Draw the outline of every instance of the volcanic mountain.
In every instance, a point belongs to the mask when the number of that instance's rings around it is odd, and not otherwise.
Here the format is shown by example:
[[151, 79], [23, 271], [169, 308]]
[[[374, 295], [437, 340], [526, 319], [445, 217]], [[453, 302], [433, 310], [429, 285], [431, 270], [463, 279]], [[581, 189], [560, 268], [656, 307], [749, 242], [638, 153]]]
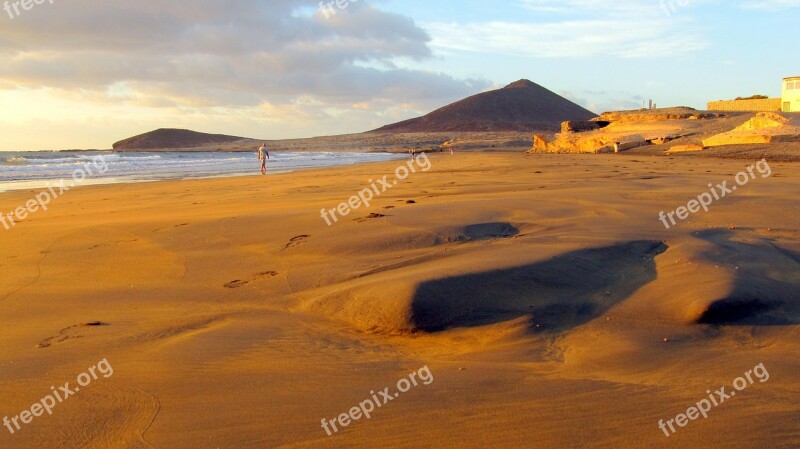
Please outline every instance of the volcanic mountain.
[[385, 126], [371, 132], [390, 132], [403, 133], [428, 132], [540, 131], [558, 130], [561, 122], [570, 120], [583, 121], [596, 117], [596, 114], [531, 81], [523, 79], [509, 85], [504, 88], [475, 95], [437, 110], [425, 116]]
[[186, 149], [202, 147], [210, 145], [215, 145], [228, 144], [245, 140], [250, 140], [245, 138], [225, 135], [203, 133], [182, 129], [160, 129], [129, 138], [118, 142], [113, 145], [113, 149], [118, 151], [170, 149]]

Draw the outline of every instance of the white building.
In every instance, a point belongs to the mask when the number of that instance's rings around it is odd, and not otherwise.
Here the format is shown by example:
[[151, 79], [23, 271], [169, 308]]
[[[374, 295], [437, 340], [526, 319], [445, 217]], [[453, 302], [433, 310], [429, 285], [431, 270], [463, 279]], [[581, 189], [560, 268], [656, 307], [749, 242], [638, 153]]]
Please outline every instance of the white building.
[[800, 112], [800, 76], [796, 77], [791, 77], [783, 79], [782, 108], [782, 112]]

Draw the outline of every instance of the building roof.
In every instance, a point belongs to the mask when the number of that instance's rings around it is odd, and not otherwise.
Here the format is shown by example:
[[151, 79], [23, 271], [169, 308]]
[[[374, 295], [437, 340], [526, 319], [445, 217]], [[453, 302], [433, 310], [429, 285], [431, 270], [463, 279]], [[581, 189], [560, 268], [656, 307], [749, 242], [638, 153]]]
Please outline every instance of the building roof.
[[788, 77], [783, 79], [784, 81], [791, 80], [800, 80], [800, 76], [795, 76], [793, 77]]

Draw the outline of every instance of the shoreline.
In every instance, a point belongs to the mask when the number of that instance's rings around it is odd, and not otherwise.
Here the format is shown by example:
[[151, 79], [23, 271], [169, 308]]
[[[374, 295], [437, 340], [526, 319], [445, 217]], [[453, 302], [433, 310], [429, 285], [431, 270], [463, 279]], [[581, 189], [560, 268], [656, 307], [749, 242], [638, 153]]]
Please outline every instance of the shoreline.
[[[663, 163], [665, 160], [679, 158], [687, 162], [694, 160], [700, 160], [710, 162], [721, 162], [751, 161], [755, 162], [764, 157], [764, 153], [754, 152], [736, 157], [726, 157], [717, 154], [712, 155], [679, 154], [667, 155], [639, 154], [597, 155], [589, 154], [527, 153], [512, 149], [494, 149], [482, 151], [467, 150], [457, 154], [510, 155], [517, 155], [521, 157], [560, 158], [575, 158], [589, 161], [595, 158], [602, 160], [606, 158], [616, 158], [623, 162], [627, 158], [655, 159]], [[143, 179], [121, 178], [97, 178], [80, 184], [74, 187], [88, 187], [122, 185], [151, 184], [190, 181], [203, 181], [223, 179], [236, 179], [259, 178], [263, 177], [255, 168], [252, 173], [240, 173], [183, 177], [175, 177], [151, 179]], [[357, 163], [323, 166], [306, 167], [290, 170], [269, 171], [266, 178], [293, 173], [334, 170], [348, 167], [386, 163], [388, 161], [364, 161]], [[24, 191], [32, 191], [45, 189], [49, 183], [58, 183], [59, 179], [18, 181], [24, 183], [31, 183], [15, 188], [6, 188], [0, 182], [0, 195]], [[800, 159], [779, 159], [773, 162], [784, 164], [800, 164]], [[425, 152], [432, 156], [441, 152]], [[405, 158], [399, 157], [395, 161], [403, 160]], [[446, 156], [446, 152], [441, 155]], [[773, 161], [767, 157], [768, 161]]]
[[[110, 155], [121, 156], [128, 154], [114, 151], [110, 153], [90, 153], [95, 156], [91, 159], [78, 159], [67, 168], [63, 177], [52, 177], [44, 178], [0, 181], [0, 193], [36, 189], [44, 189], [64, 181], [68, 185], [96, 185], [148, 183], [169, 180], [202, 180], [233, 177], [261, 176], [256, 163], [253, 168], [247, 169], [243, 167], [233, 171], [215, 173], [211, 172], [215, 167], [219, 170], [225, 168], [226, 161], [212, 161], [212, 165], [200, 168], [194, 173], [187, 171], [193, 168], [190, 164], [183, 172], [143, 173], [134, 173], [128, 174], [116, 173], [106, 174], [109, 170], [109, 164], [114, 163], [103, 158]], [[362, 156], [369, 153], [359, 153], [309, 152], [311, 159], [300, 161], [301, 165], [292, 166], [296, 159], [280, 159], [289, 152], [273, 152], [273, 164], [283, 164], [275, 166], [268, 166], [268, 174], [272, 175], [325, 168], [329, 168], [388, 161], [401, 159], [406, 155], [400, 154], [376, 153], [371, 154], [386, 156], [380, 160], [367, 160]], [[74, 163], [81, 163], [103, 169], [99, 175], [93, 176], [92, 172], [79, 182], [71, 180], [69, 175], [74, 175]], [[355, 157], [355, 160], [339, 159], [322, 159], [313, 164], [313, 155], [324, 155], [335, 154], [346, 157]], [[191, 153], [191, 156], [201, 156], [208, 153]], [[241, 152], [246, 155], [252, 152]], [[156, 172], [161, 167], [155, 167]], [[42, 162], [49, 162], [45, 158]], [[193, 163], [187, 160], [187, 164]]]

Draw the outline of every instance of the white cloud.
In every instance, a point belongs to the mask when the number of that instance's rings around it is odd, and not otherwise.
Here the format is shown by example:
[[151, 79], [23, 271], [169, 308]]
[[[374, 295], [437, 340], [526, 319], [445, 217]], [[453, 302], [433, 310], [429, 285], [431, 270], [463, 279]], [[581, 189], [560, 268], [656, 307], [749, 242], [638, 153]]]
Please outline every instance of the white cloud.
[[635, 14], [639, 14], [652, 11], [654, 5], [658, 8], [658, 0], [653, 1], [631, 0], [618, 0], [614, 1], [602, 0], [520, 0], [521, 6], [530, 10], [540, 12], [557, 13], [574, 15], [584, 13], [584, 14], [602, 11], [606, 14], [623, 14], [628, 15]]
[[[101, 0], [71, 0], [67, 3], [42, 4], [12, 20], [3, 20], [0, 35], [0, 92], [45, 92], [64, 101], [161, 109], [167, 114], [194, 113], [205, 108], [210, 115], [239, 109], [262, 116], [280, 116], [280, 122], [313, 120], [317, 129], [334, 128], [336, 117], [328, 112], [367, 102], [373, 106], [408, 103], [421, 112], [481, 90], [489, 83], [481, 80], [465, 80], [425, 70], [397, 68], [397, 60], [423, 61], [432, 57], [429, 35], [408, 17], [380, 10], [365, 2], [354, 3], [328, 19], [317, 11], [319, 0], [191, 0], [110, 2]], [[314, 103], [303, 103], [302, 98], [314, 98]]]
[[[391, 62], [397, 58], [425, 59], [431, 56], [428, 35], [407, 18], [365, 6], [353, 5], [345, 12], [326, 20], [322, 15], [300, 16], [293, 14], [296, 9], [313, 4], [311, 0], [279, 0], [275, 1], [239, 0], [233, 3], [221, 0], [110, 2], [95, 0], [75, 0], [68, 6], [50, 5], [32, 11], [0, 30], [0, 55], [4, 60], [0, 72], [4, 84], [33, 88], [43, 87], [101, 89], [119, 82], [127, 82], [140, 89], [194, 101], [200, 99], [216, 105], [251, 105], [259, 103], [265, 95], [293, 96], [310, 93], [330, 100], [379, 97], [401, 83], [410, 87], [410, 94], [419, 98], [468, 92], [468, 84], [436, 74], [394, 70]], [[360, 61], [385, 66], [384, 70], [367, 69], [359, 66]]]
[[531, 16], [520, 22], [497, 21], [463, 24], [441, 22], [425, 24], [425, 28], [433, 37], [432, 46], [443, 51], [457, 51], [553, 58], [565, 57], [606, 56], [628, 58], [642, 58], [663, 57], [705, 49], [708, 45], [695, 29], [685, 26], [692, 21], [687, 15], [668, 14], [657, 1], [626, 0], [521, 0], [520, 6], [529, 11]]
[[770, 11], [779, 11], [793, 8], [800, 7], [800, 0], [754, 0], [752, 1], [748, 1], [741, 3], [741, 6], [746, 9], [756, 9]]

